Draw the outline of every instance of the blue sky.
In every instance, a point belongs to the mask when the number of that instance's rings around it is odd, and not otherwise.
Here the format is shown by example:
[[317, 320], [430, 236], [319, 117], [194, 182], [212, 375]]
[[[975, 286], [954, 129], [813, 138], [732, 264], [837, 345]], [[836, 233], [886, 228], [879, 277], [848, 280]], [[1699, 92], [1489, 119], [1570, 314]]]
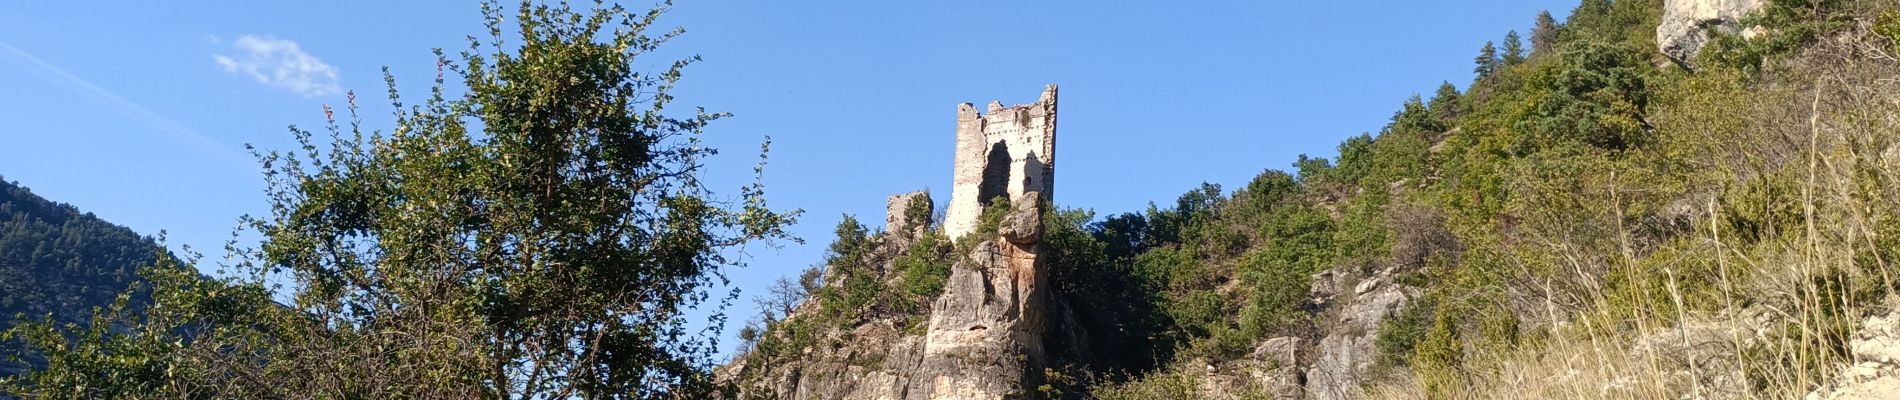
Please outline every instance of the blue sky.
[[[956, 103], [1032, 102], [1045, 82], [1060, 84], [1057, 203], [1105, 213], [1140, 210], [1152, 201], [1165, 203], [1204, 180], [1235, 188], [1266, 168], [1287, 168], [1299, 153], [1332, 156], [1341, 138], [1379, 129], [1408, 95], [1432, 92], [1442, 80], [1465, 86], [1478, 47], [1514, 29], [1526, 33], [1539, 9], [1565, 16], [1575, 1], [1345, 2], [1031, 2], [1009, 5], [972, 2], [774, 1], [684, 1], [661, 21], [688, 31], [651, 62], [656, 70], [680, 55], [700, 54], [705, 60], [686, 71], [677, 104], [735, 113], [711, 127], [708, 142], [724, 151], [709, 170], [709, 181], [732, 196], [749, 177], [758, 142], [768, 134], [775, 142], [765, 181], [772, 204], [808, 212], [795, 231], [807, 244], [752, 249], [752, 267], [730, 272], [738, 288], [757, 294], [769, 280], [816, 263], [842, 213], [881, 223], [886, 195], [927, 188], [947, 202]], [[195, 2], [23, 2], [0, 14], [0, 166], [0, 176], [148, 235], [167, 229], [172, 245], [189, 244], [216, 259], [239, 214], [265, 212], [261, 175], [242, 147], [290, 148], [286, 125], [321, 127], [323, 104], [341, 105], [345, 89], [360, 93], [369, 127], [389, 127], [380, 69], [387, 65], [411, 96], [420, 98], [435, 68], [431, 47], [460, 48], [466, 35], [482, 32], [477, 3], [339, 1], [202, 4]], [[753, 311], [744, 300], [732, 310], [735, 323]]]

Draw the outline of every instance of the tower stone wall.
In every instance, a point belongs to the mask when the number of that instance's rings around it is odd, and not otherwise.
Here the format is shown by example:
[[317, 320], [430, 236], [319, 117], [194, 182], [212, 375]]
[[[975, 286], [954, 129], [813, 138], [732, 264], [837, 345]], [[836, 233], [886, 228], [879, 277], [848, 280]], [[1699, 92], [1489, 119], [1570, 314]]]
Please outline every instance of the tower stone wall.
[[971, 231], [977, 226], [984, 207], [996, 198], [1015, 199], [1028, 192], [1039, 192], [1044, 200], [1053, 199], [1054, 158], [1057, 105], [1057, 85], [1049, 84], [1034, 103], [1006, 107], [994, 100], [980, 113], [972, 103], [959, 104], [958, 109], [952, 195], [943, 226], [949, 237], [958, 238]]
[[886, 231], [890, 236], [903, 244], [908, 244], [910, 240], [924, 233], [931, 225], [932, 212], [934, 208], [934, 203], [928, 192], [919, 191], [893, 195], [887, 198]]

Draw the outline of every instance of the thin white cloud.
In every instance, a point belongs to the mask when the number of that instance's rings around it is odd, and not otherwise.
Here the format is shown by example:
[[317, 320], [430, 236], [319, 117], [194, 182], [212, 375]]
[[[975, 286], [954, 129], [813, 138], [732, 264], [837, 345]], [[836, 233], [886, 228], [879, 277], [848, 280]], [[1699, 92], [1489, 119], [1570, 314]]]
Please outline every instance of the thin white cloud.
[[38, 73], [123, 115], [138, 123], [195, 148], [201, 152], [246, 166], [251, 166], [252, 162], [249, 156], [210, 137], [65, 70], [4, 42], [0, 42], [0, 59], [12, 59], [34, 72]]
[[213, 60], [225, 71], [250, 77], [260, 83], [284, 89], [308, 97], [315, 97], [340, 93], [338, 69], [303, 51], [297, 43], [291, 40], [245, 35], [233, 41], [233, 47], [238, 53], [231, 55], [214, 55]]

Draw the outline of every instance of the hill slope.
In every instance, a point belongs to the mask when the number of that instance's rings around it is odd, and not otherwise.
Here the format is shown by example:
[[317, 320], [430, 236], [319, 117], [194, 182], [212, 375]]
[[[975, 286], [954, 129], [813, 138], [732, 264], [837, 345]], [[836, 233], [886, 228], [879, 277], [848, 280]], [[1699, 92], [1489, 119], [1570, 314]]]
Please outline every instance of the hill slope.
[[[132, 283], [139, 280], [138, 267], [152, 264], [160, 249], [155, 242], [128, 229], [82, 212], [70, 205], [53, 202], [33, 194], [28, 188], [0, 179], [0, 317], [0, 332], [9, 329], [19, 316], [36, 319], [48, 316], [60, 323], [82, 323], [91, 319], [93, 308], [107, 306]], [[13, 371], [0, 368], [0, 376], [10, 375]]]

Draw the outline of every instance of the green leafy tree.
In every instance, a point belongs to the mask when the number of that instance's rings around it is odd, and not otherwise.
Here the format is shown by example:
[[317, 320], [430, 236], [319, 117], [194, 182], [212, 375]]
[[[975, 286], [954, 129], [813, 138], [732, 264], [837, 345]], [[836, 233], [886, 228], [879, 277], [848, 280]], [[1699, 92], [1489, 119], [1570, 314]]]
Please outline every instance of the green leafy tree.
[[[696, 177], [713, 151], [699, 142], [702, 129], [725, 113], [671, 113], [672, 90], [693, 58], [668, 62], [661, 72], [641, 71], [651, 53], [682, 31], [649, 34], [664, 7], [640, 14], [607, 4], [588, 10], [524, 1], [511, 17], [495, 4], [483, 5], [491, 41], [472, 41], [456, 60], [437, 53], [442, 72], [425, 102], [405, 108], [386, 74], [397, 111], [392, 132], [363, 132], [352, 95], [347, 129], [329, 123], [333, 143], [322, 150], [309, 131], [291, 129], [302, 147], [292, 152], [260, 152], [268, 183], [269, 215], [241, 220], [262, 239], [255, 249], [235, 246], [227, 278], [213, 281], [185, 275], [177, 268], [152, 270], [154, 306], [146, 315], [96, 319], [90, 328], [33, 324], [16, 335], [49, 358], [49, 367], [8, 384], [8, 392], [36, 398], [704, 398], [719, 390], [709, 374], [724, 305], [733, 298], [712, 293], [741, 245], [789, 237], [781, 230], [798, 214], [771, 211], [758, 184], [744, 187], [739, 199], [717, 199]], [[693, 309], [712, 309], [710, 329], [688, 324]], [[106, 332], [111, 323], [125, 323], [124, 335]], [[458, 78], [466, 90], [447, 89], [449, 77]]]
[[1170, 350], [1158, 331], [1165, 316], [1157, 312], [1154, 295], [1133, 268], [1133, 253], [1117, 247], [1134, 245], [1144, 226], [1138, 216], [1127, 214], [1092, 223], [1093, 212], [1063, 209], [1046, 211], [1043, 242], [1047, 247], [1050, 289], [1053, 293], [1051, 306], [1068, 317], [1053, 322], [1052, 330], [1088, 336], [1089, 340], [1077, 342], [1051, 341], [1048, 345], [1058, 364], [1087, 366], [1087, 371], [1131, 372], [1152, 369]]

